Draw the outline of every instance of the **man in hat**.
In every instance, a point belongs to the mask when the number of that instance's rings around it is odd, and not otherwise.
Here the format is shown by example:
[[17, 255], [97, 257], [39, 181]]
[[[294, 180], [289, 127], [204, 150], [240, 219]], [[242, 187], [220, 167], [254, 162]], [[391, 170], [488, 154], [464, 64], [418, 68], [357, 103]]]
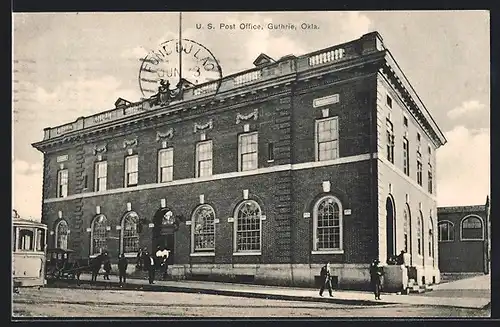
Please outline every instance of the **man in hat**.
[[322, 281], [322, 285], [319, 292], [319, 294], [321, 297], [326, 287], [328, 289], [330, 297], [333, 297], [332, 291], [331, 278], [330, 267], [330, 263], [328, 262], [321, 268], [320, 275]]
[[383, 270], [381, 266], [379, 265], [380, 261], [378, 259], [374, 259], [370, 267], [370, 273], [371, 285], [374, 292], [375, 298], [376, 300], [380, 300], [380, 292], [382, 287], [381, 280], [383, 274]]

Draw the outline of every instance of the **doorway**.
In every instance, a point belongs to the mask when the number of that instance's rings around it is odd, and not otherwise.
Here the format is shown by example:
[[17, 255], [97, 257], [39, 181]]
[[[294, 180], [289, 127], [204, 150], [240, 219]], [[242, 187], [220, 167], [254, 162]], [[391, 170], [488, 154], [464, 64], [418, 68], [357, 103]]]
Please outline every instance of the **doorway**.
[[154, 226], [152, 236], [152, 243], [153, 253], [155, 253], [158, 246], [163, 249], [164, 247], [168, 250], [170, 250], [170, 254], [167, 262], [169, 265], [174, 264], [175, 244], [175, 229], [170, 216], [166, 214], [169, 210], [167, 207], [162, 209], [158, 210], [153, 219]]

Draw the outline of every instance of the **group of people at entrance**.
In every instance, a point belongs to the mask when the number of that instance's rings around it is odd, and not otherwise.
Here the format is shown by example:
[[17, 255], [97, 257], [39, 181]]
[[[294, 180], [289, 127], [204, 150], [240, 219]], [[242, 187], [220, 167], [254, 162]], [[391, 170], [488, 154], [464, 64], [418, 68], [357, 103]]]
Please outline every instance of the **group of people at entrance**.
[[149, 284], [154, 284], [155, 277], [156, 271], [161, 272], [163, 280], [167, 279], [168, 275], [168, 259], [170, 255], [170, 250], [167, 250], [164, 246], [162, 249], [159, 245], [155, 254], [154, 255], [149, 253], [146, 248], [144, 249], [140, 249], [137, 255], [137, 260], [136, 267], [139, 269], [143, 269], [148, 272], [148, 276]]
[[[374, 293], [376, 300], [380, 300], [380, 293], [382, 289], [382, 285], [383, 267], [379, 266], [380, 262], [378, 259], [374, 259], [370, 266], [370, 277], [371, 287]], [[321, 269], [320, 273], [321, 283], [322, 281], [321, 287], [319, 291], [319, 295], [323, 297], [323, 292], [327, 289], [329, 293], [330, 297], [333, 297], [332, 282], [332, 277], [330, 268], [330, 264], [328, 261]]]

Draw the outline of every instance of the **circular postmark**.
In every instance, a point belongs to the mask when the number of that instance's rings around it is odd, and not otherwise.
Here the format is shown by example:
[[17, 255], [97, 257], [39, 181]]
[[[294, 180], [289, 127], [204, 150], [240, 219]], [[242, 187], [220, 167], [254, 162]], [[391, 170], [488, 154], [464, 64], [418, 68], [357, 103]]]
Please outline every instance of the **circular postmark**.
[[195, 94], [205, 94], [216, 95], [219, 89], [222, 78], [222, 70], [219, 63], [210, 50], [201, 44], [192, 40], [186, 39], [174, 39], [163, 42], [156, 50], [150, 51], [146, 57], [142, 59], [139, 74], [139, 84], [141, 92], [144, 97], [149, 97], [158, 93], [160, 89], [173, 92], [186, 86], [196, 87]]

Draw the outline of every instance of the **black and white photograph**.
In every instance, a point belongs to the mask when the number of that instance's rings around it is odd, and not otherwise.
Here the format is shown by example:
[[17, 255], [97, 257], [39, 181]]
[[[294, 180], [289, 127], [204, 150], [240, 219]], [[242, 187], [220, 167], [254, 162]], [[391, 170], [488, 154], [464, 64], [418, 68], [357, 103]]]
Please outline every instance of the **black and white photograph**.
[[48, 318], [112, 319], [117, 318], [313, 318], [491, 318], [490, 129], [490, 12], [478, 10], [385, 11], [246, 11], [12, 12], [12, 320]]

